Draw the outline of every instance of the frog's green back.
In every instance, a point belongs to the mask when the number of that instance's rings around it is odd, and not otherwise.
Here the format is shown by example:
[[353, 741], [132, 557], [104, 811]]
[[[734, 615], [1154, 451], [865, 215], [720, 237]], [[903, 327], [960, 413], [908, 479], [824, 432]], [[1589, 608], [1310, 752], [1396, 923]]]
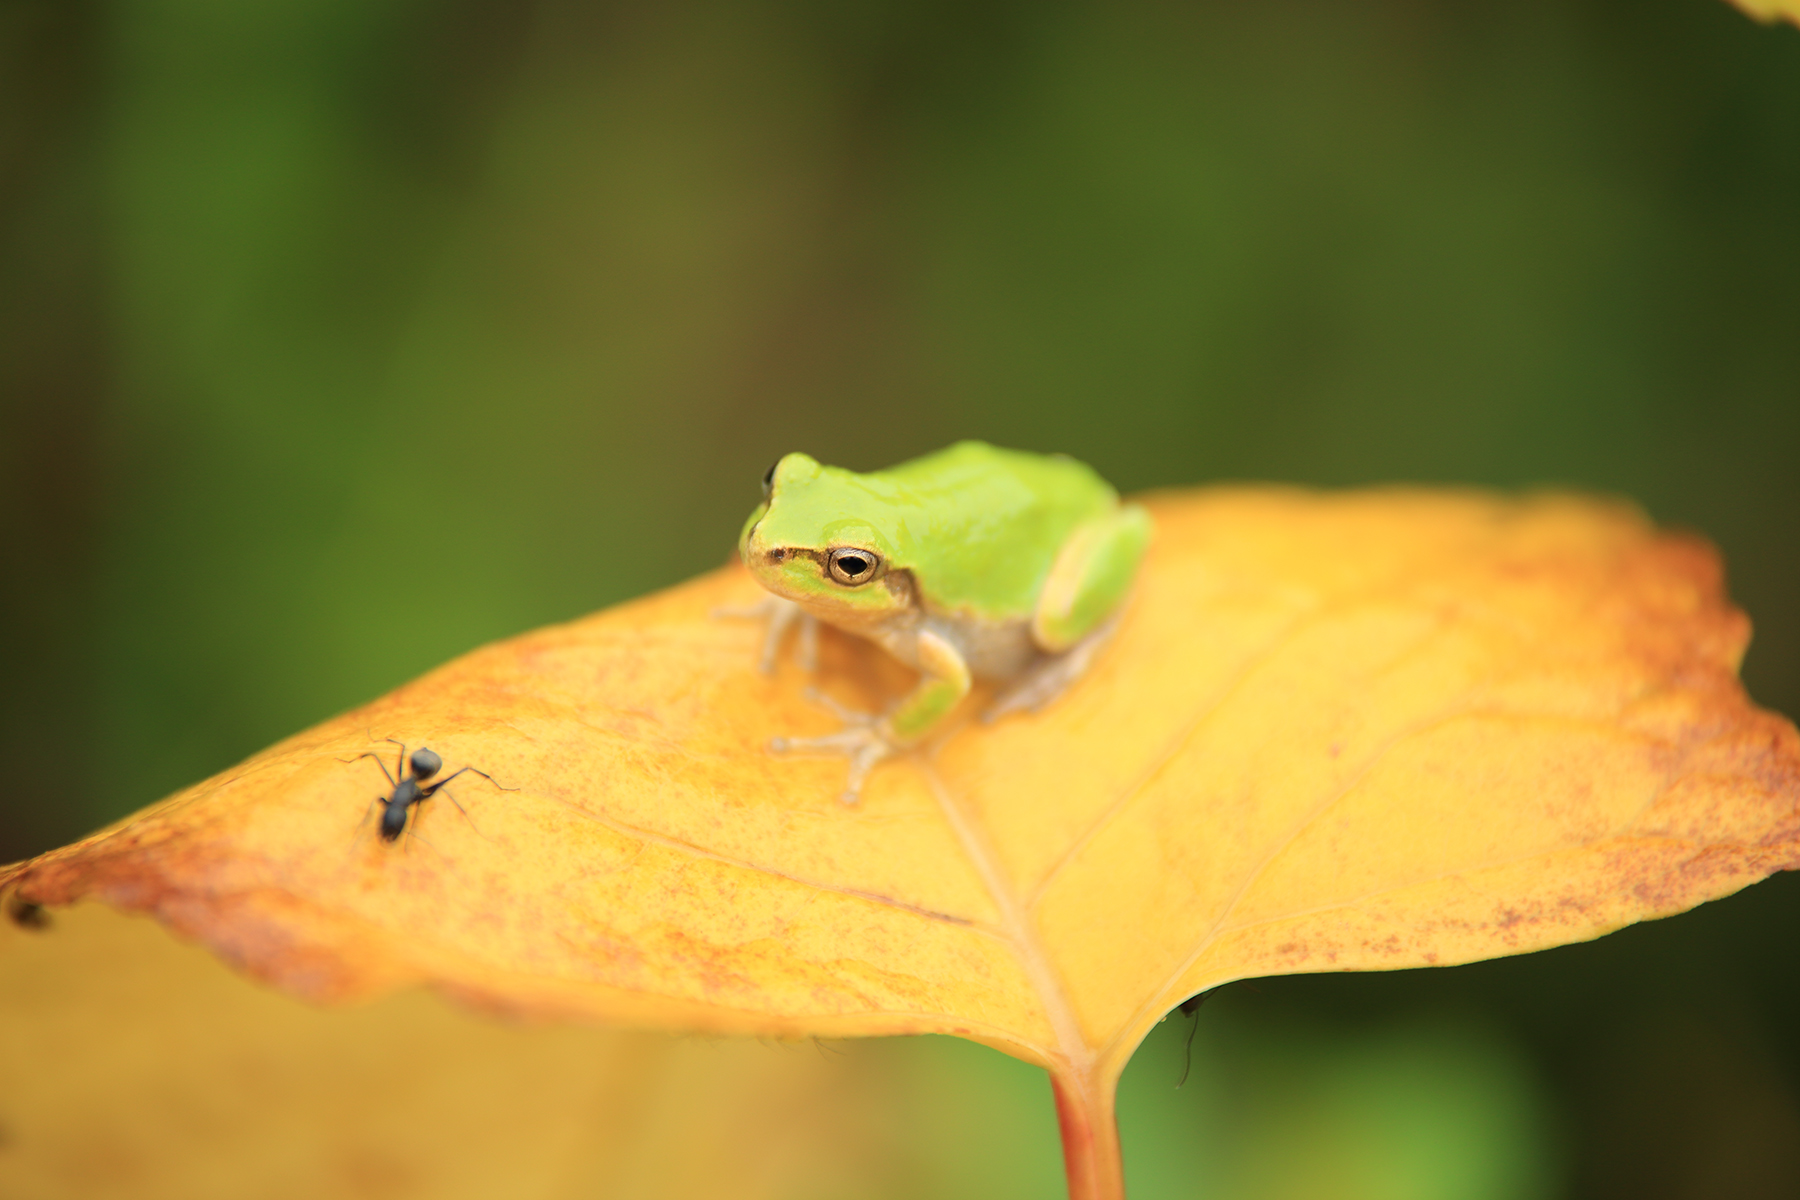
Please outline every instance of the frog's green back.
[[933, 606], [999, 617], [1028, 616], [1061, 546], [1078, 523], [1117, 504], [1117, 493], [1091, 467], [1069, 458], [1001, 449], [981, 442], [966, 441], [870, 475], [894, 486], [896, 507], [904, 510], [903, 532], [892, 530], [896, 565], [912, 569], [922, 594]]

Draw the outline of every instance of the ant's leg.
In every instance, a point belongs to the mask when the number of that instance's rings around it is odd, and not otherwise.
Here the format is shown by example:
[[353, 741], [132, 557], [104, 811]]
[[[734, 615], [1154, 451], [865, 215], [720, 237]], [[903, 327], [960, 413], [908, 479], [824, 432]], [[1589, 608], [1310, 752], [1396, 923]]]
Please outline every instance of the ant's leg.
[[367, 829], [371, 812], [383, 804], [384, 798], [377, 796], [370, 806], [366, 807], [362, 817], [353, 831], [344, 851], [347, 861], [363, 845], [368, 834]]
[[385, 764], [377, 754], [370, 752], [365, 752], [352, 759], [337, 761], [344, 762], [354, 762], [364, 758], [373, 758], [377, 763], [392, 786], [398, 788], [398, 782], [388, 770]]
[[471, 772], [481, 775], [500, 790], [521, 790], [520, 787], [507, 787], [500, 785], [486, 772], [471, 766], [466, 766], [439, 781], [434, 787], [440, 787], [464, 772]]
[[397, 759], [396, 773], [404, 779], [406, 772], [405, 764], [406, 760], [406, 744], [390, 737], [383, 739], [400, 747], [399, 755]]
[[429, 849], [441, 859], [445, 857], [442, 852], [435, 845], [416, 833], [413, 827], [417, 821], [410, 821], [404, 832], [404, 836], [408, 845], [415, 840]]
[[409, 817], [399, 836], [402, 840], [403, 847], [410, 848], [411, 843], [415, 841], [424, 846], [444, 861], [449, 861], [440, 849], [427, 839], [416, 832], [422, 810], [419, 806], [441, 787], [441, 783], [427, 792], [423, 792], [409, 807], [408, 813]]
[[482, 776], [502, 790], [521, 790], [517, 788], [505, 788], [499, 784], [487, 773], [471, 766], [465, 766], [433, 785], [430, 794], [434, 794], [439, 790], [444, 790], [445, 794], [458, 809], [476, 832], [481, 833], [478, 826], [453, 794], [445, 787], [449, 782], [465, 772], [471, 772]]
[[485, 837], [470, 815], [453, 794], [440, 783], [433, 790], [434, 795], [441, 790], [444, 794], [463, 816], [473, 830], [480, 836]]

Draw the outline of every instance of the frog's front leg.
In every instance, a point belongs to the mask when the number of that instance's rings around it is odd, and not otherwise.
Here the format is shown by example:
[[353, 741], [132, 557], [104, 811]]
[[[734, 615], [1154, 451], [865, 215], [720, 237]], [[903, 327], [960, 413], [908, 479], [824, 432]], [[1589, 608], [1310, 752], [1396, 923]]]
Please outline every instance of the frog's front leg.
[[766, 675], [774, 673], [781, 645], [788, 631], [798, 625], [799, 633], [798, 660], [803, 670], [810, 674], [817, 669], [818, 620], [793, 601], [770, 594], [755, 604], [746, 606], [723, 606], [713, 610], [713, 616], [719, 618], [759, 619], [767, 622], [759, 659], [759, 670]]
[[970, 690], [972, 680], [966, 661], [950, 642], [932, 631], [921, 631], [917, 636], [917, 658], [922, 677], [918, 685], [888, 715], [879, 718], [846, 710], [827, 697], [820, 696], [847, 723], [845, 728], [835, 733], [816, 737], [775, 738], [770, 748], [778, 752], [813, 752], [845, 755], [850, 759], [849, 776], [841, 798], [846, 805], [856, 803], [868, 774], [876, 764], [917, 744], [942, 722]]

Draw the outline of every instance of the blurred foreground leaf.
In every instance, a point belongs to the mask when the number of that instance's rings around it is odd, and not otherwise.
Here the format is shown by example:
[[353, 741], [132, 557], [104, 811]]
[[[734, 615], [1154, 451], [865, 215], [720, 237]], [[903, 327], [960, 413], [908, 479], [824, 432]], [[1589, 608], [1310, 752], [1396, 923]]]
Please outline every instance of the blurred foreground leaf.
[[520, 1028], [475, 1018], [417, 990], [351, 1010], [319, 1011], [235, 978], [203, 951], [182, 945], [148, 921], [85, 904], [58, 914], [42, 934], [0, 922], [0, 1194], [44, 1200], [218, 1200], [357, 1196], [555, 1200], [618, 1195], [673, 1200], [690, 1197], [896, 1194], [870, 1185], [893, 1168], [867, 1064], [823, 1058], [811, 1048], [682, 1041], [655, 1034], [576, 1028]]
[[[0, 884], [47, 905], [92, 898], [157, 917], [274, 985], [322, 1001], [360, 1000], [423, 981], [481, 1007], [663, 1028], [795, 1037], [945, 1032], [989, 1043], [1052, 1072], [1074, 1196], [1120, 1194], [1113, 1104], [1117, 1076], [1144, 1034], [1183, 997], [1241, 976], [1463, 962], [1577, 941], [1718, 897], [1800, 861], [1800, 742], [1791, 723], [1751, 706], [1734, 676], [1749, 624], [1724, 601], [1715, 554], [1696, 539], [1658, 534], [1633, 509], [1586, 499], [1393, 490], [1326, 496], [1274, 488], [1204, 490], [1151, 500], [1159, 535], [1119, 637], [1085, 683], [1041, 715], [954, 729], [916, 755], [877, 771], [859, 808], [838, 803], [843, 762], [772, 756], [770, 737], [831, 728], [794, 667], [771, 679], [753, 671], [759, 629], [710, 615], [759, 593], [734, 567], [638, 602], [484, 649], [74, 845], [0, 873]], [[395, 753], [388, 736], [493, 774], [453, 785], [466, 817], [439, 796], [417, 809], [412, 834], [391, 846], [374, 837], [367, 812], [385, 778], [364, 752]], [[847, 704], [878, 709], [909, 682], [885, 654], [848, 638], [827, 638], [820, 681]]]

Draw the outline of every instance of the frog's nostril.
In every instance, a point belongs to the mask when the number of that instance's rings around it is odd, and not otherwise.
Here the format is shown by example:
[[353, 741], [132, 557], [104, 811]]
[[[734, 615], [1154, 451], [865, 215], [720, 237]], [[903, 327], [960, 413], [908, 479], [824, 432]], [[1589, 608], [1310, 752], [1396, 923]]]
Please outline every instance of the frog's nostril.
[[778, 548], [769, 551], [767, 556], [769, 560], [777, 562], [782, 561], [785, 557], [786, 553], [785, 549]]

